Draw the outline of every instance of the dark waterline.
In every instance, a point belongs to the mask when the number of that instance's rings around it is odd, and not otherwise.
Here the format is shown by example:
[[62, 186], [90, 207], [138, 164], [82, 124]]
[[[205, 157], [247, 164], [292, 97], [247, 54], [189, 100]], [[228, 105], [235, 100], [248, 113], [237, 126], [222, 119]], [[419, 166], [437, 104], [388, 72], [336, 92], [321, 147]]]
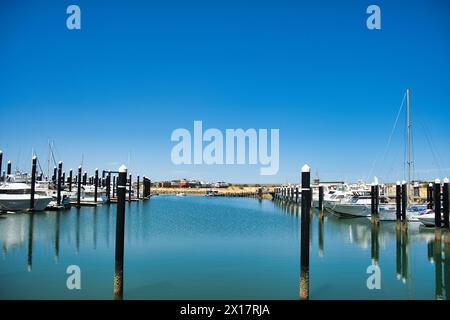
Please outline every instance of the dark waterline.
[[[281, 204], [272, 201], [241, 198], [157, 196], [148, 201], [127, 203], [126, 212], [124, 279], [124, 299], [299, 299], [299, 240], [300, 214], [298, 206]], [[411, 223], [407, 232], [396, 231], [395, 223], [384, 222], [378, 227], [372, 225], [368, 219], [338, 219], [327, 213], [322, 221], [314, 212], [311, 226], [310, 299], [450, 299], [450, 244], [435, 241], [434, 231]], [[113, 299], [115, 205], [105, 205], [95, 208], [71, 209], [63, 212], [25, 213], [0, 216], [0, 239], [2, 247], [2, 256], [0, 260], [0, 299]], [[381, 272], [381, 290], [368, 290], [366, 269], [372, 264], [379, 265]], [[66, 268], [70, 265], [78, 265], [81, 269], [81, 290], [68, 290]]]

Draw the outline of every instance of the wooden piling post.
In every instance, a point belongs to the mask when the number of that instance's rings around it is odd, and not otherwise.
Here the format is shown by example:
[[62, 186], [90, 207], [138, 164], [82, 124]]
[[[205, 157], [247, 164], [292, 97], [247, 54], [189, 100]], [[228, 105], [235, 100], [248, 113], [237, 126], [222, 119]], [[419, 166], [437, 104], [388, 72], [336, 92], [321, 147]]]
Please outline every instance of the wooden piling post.
[[402, 181], [402, 190], [401, 194], [402, 202], [402, 210], [401, 217], [403, 222], [406, 222], [406, 216], [408, 199], [406, 198], [408, 197], [407, 190], [407, 185], [406, 181]]
[[323, 210], [323, 203], [324, 193], [324, 189], [322, 185], [320, 185], [318, 189], [318, 209], [321, 213]]
[[95, 171], [94, 186], [95, 184], [94, 189], [94, 202], [97, 202], [98, 194], [98, 183], [99, 177], [98, 172], [98, 168], [96, 168]]
[[108, 171], [108, 174], [106, 180], [107, 178], [107, 183], [106, 187], [107, 191], [107, 199], [108, 203], [110, 203], [111, 197], [111, 171]]
[[[443, 196], [442, 194], [443, 202], [443, 214], [444, 222], [443, 220], [444, 228], [449, 229], [449, 179], [447, 178], [444, 179], [443, 190]], [[450, 292], [449, 290], [449, 294], [450, 296]]]
[[61, 183], [62, 169], [62, 165], [63, 165], [62, 161], [59, 161], [58, 165], [57, 178], [57, 206], [60, 206], [61, 204]]
[[126, 186], [127, 180], [127, 169], [123, 164], [119, 169], [118, 183], [117, 190], [117, 206], [116, 229], [115, 257], [114, 291], [114, 297], [117, 299], [123, 299], [123, 270], [124, 248], [125, 215]]
[[397, 181], [396, 186], [396, 218], [397, 222], [400, 221], [401, 221], [402, 214], [402, 210], [401, 187], [400, 181]]
[[433, 207], [433, 184], [430, 182], [428, 186], [428, 192], [430, 196], [428, 203], [428, 209], [432, 209]]
[[129, 190], [128, 197], [128, 201], [131, 202], [131, 198], [132, 184], [132, 176], [130, 173], [129, 178], [129, 187], [128, 192]]
[[435, 180], [433, 196], [434, 202], [435, 222], [435, 227], [437, 228], [441, 228], [442, 221], [441, 220], [441, 186], [440, 181], [441, 180], [437, 179]]
[[300, 299], [305, 300], [309, 299], [309, 262], [310, 228], [310, 215], [311, 201], [310, 195], [311, 191], [310, 186], [310, 167], [306, 164], [302, 167], [301, 184], [301, 188], [302, 193], [301, 202], [301, 257], [300, 288]]
[[141, 176], [137, 175], [137, 193], [136, 197], [139, 201], [139, 190], [140, 186], [139, 185], [140, 181], [140, 177]]
[[32, 161], [31, 180], [31, 186], [30, 205], [30, 211], [34, 210], [35, 196], [35, 191], [36, 173], [37, 157], [35, 156], [33, 156]]
[[70, 169], [69, 174], [69, 192], [73, 191], [72, 190], [72, 177], [73, 171], [74, 170]]
[[87, 173], [85, 170], [83, 177], [83, 185], [86, 185], [87, 183]]
[[113, 186], [112, 193], [112, 197], [115, 198], [116, 192], [116, 176], [113, 176]]
[[78, 209], [80, 207], [81, 193], [81, 180], [82, 168], [80, 165], [78, 169], [77, 184], [77, 205]]
[[2, 178], [1, 173], [2, 175], [2, 164], [3, 156], [3, 152], [4, 151], [0, 150], [0, 178]]
[[11, 175], [11, 162], [9, 159], [7, 163], [7, 168], [6, 175]]
[[57, 168], [55, 165], [53, 172], [52, 180], [54, 187], [57, 187]]

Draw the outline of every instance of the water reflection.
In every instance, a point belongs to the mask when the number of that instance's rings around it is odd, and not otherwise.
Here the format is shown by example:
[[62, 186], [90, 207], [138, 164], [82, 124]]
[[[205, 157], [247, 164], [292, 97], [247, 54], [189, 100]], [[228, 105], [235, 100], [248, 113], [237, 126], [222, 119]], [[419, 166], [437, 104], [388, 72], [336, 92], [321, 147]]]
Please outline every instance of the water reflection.
[[34, 214], [29, 214], [29, 226], [28, 231], [29, 229], [28, 236], [28, 243], [27, 262], [27, 267], [29, 272], [33, 271], [32, 270], [33, 250], [33, 238], [34, 218]]
[[[205, 298], [204, 292], [213, 292], [217, 298], [236, 298], [243, 290], [236, 290], [240, 283], [245, 283], [248, 290], [243, 298], [298, 298], [300, 208], [298, 204], [254, 199], [210, 199], [187, 197], [162, 198], [127, 205], [126, 222], [126, 285], [124, 293], [127, 298], [162, 298], [162, 289], [155, 290], [155, 283], [163, 283], [169, 298]], [[311, 218], [310, 295], [311, 299], [390, 298], [449, 299], [450, 277], [450, 244], [445, 242], [443, 237], [435, 239], [434, 229], [424, 228], [417, 224], [409, 224], [408, 228], [389, 222], [374, 224], [368, 218], [340, 219], [330, 213], [314, 210]], [[42, 283], [29, 276], [28, 272], [39, 274], [48, 281], [59, 273], [65, 282], [65, 266], [78, 263], [91, 276], [87, 298], [110, 298], [114, 256], [115, 205], [93, 208], [72, 209], [67, 211], [8, 215], [0, 217], [0, 238], [4, 258], [0, 262], [0, 281], [4, 287], [27, 281], [33, 294], [25, 290], [12, 297], [41, 297]], [[369, 261], [382, 266], [382, 289], [378, 293], [366, 289], [366, 269]], [[66, 295], [59, 287], [48, 290], [52, 298]], [[226, 281], [216, 282], [224, 268], [231, 270]], [[281, 274], [276, 283], [270, 281], [269, 273]], [[142, 288], [138, 294], [130, 293], [126, 288]], [[199, 284], [195, 292], [191, 291], [193, 278]], [[0, 291], [0, 297], [11, 297], [10, 293]]]
[[428, 242], [429, 254], [432, 253], [432, 259], [429, 258], [429, 261], [434, 264], [435, 274], [435, 299], [440, 300], [450, 300], [450, 242], [441, 237], [441, 230], [436, 230], [434, 239]]

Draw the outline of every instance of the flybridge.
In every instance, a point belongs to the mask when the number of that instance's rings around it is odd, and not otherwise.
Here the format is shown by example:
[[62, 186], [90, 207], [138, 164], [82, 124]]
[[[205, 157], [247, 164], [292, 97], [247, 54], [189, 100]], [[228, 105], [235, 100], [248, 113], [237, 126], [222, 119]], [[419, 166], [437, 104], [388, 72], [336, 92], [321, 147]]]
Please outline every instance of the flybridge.
[[[226, 129], [225, 134], [225, 140], [223, 133], [219, 129], [211, 128], [203, 132], [202, 121], [194, 121], [193, 141], [189, 130], [182, 128], [177, 129], [172, 132], [171, 141], [179, 142], [172, 149], [171, 156], [172, 162], [177, 165], [186, 164], [226, 165], [243, 164], [257, 165], [258, 163], [264, 166], [260, 168], [260, 175], [276, 175], [279, 169], [279, 129], [270, 129], [270, 156], [268, 146], [268, 129], [248, 129], [244, 131], [243, 129]], [[203, 147], [203, 142], [208, 142], [207, 146]]]

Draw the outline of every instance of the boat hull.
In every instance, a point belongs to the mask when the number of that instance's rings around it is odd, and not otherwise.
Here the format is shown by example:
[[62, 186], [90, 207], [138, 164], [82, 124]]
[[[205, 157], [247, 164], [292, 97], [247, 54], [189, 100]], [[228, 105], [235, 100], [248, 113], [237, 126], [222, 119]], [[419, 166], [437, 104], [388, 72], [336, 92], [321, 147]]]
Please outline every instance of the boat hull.
[[[25, 194], [23, 195], [19, 195], [13, 194], [9, 195], [4, 193], [0, 199], [0, 211], [25, 211], [29, 210], [30, 204], [30, 195]], [[34, 206], [34, 211], [43, 211], [51, 201], [53, 197], [45, 196], [35, 195]]]

